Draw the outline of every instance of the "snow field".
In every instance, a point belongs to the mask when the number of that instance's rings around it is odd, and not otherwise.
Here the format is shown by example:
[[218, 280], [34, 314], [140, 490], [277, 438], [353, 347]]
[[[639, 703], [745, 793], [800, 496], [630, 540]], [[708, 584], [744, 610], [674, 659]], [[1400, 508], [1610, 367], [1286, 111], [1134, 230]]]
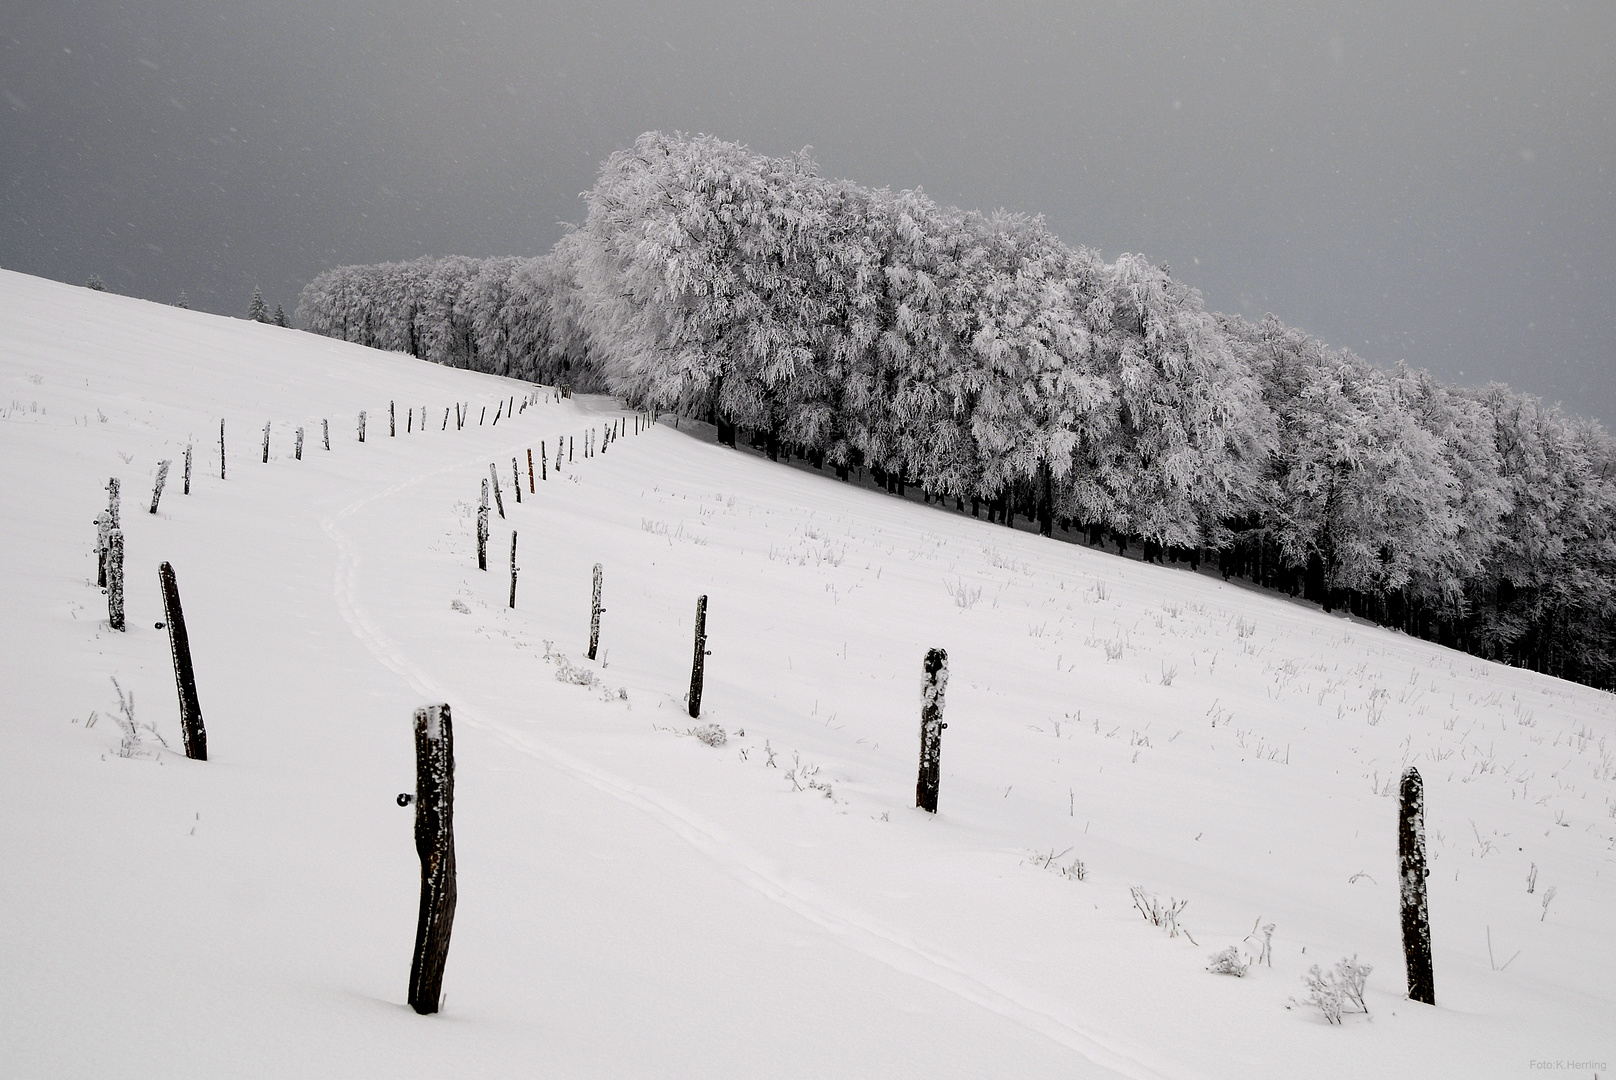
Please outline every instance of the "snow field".
[[[1532, 1059], [1608, 1059], [1616, 1041], [1611, 986], [1616, 734], [1611, 695], [1496, 665], [1183, 569], [1148, 566], [889, 497], [712, 445], [709, 431], [663, 425], [584, 460], [581, 433], [622, 412], [601, 398], [541, 403], [496, 426], [475, 426], [479, 408], [529, 388], [309, 335], [187, 312], [0, 273], [0, 438], [11, 510], [0, 527], [7, 726], [4, 911], [0, 1055], [17, 1075], [771, 1075], [1390, 1076], [1529, 1076]], [[420, 1019], [403, 1006], [418, 881], [409, 812], [392, 800], [413, 785], [412, 708], [446, 699], [456, 720], [459, 899], [442, 1015]], [[1425, 775], [1437, 1009], [1403, 1001], [1395, 867], [1395, 779], [1408, 763]], [[135, 694], [137, 716], [179, 748], [177, 710], [155, 579], [159, 560], [173, 561], [186, 609], [212, 761], [192, 764], [173, 752], [121, 758], [110, 675]], [[577, 439], [574, 461], [492, 523], [488, 573], [474, 569], [478, 481], [561, 434]], [[950, 653], [939, 816], [913, 810], [921, 657], [933, 645]], [[122, 479], [130, 633], [108, 631], [91, 549], [107, 476]], [[1352, 954], [1373, 965], [1365, 1015], [1333, 1028], [1299, 999], [1306, 970]], [[727, 742], [704, 746], [684, 712], [695, 598], [710, 595], [703, 722], [722, 725]], [[1209, 955], [1247, 937], [1256, 921], [1275, 924], [1273, 963], [1237, 979], [1206, 973]], [[1188, 902], [1176, 939], [1139, 918], [1131, 887]], [[605, 566], [601, 660], [586, 661], [591, 570]], [[427, 431], [386, 436], [387, 400], [430, 412]], [[520, 531], [518, 609], [506, 608], [510, 529]], [[144, 512], [159, 459], [175, 460], [158, 516]], [[444, 407], [471, 401], [471, 427], [439, 431]], [[179, 494], [186, 441], [197, 447], [192, 496]], [[230, 436], [229, 480], [216, 476], [219, 418]], [[597, 685], [558, 681], [561, 655]], [[263, 421], [273, 423], [271, 463], [258, 462]], [[303, 461], [292, 461], [292, 429], [308, 428]], [[332, 451], [319, 449], [319, 418], [331, 418]], [[353, 438], [358, 410], [369, 411], [368, 442]]]

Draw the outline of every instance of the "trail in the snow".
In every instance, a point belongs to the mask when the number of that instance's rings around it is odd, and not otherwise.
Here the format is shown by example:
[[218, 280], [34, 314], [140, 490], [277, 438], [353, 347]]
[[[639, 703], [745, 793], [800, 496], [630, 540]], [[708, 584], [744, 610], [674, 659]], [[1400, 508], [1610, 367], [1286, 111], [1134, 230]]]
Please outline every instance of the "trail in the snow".
[[1057, 1015], [1025, 988], [968, 967], [965, 963], [841, 903], [822, 897], [811, 897], [773, 872], [770, 862], [665, 793], [625, 780], [530, 733], [514, 729], [464, 703], [475, 698], [430, 672], [408, 654], [369, 616], [360, 597], [360, 560], [355, 546], [339, 525], [362, 510], [440, 474], [481, 464], [481, 455], [417, 475], [351, 503], [321, 524], [340, 551], [333, 592], [342, 617], [377, 660], [428, 700], [453, 702], [456, 719], [650, 816], [702, 854], [727, 875], [827, 932], [840, 943], [899, 972], [925, 981], [1077, 1052], [1101, 1069], [1134, 1080], [1159, 1080], [1166, 1075], [1188, 1077], [1182, 1062], [1147, 1064], [1139, 1053]]

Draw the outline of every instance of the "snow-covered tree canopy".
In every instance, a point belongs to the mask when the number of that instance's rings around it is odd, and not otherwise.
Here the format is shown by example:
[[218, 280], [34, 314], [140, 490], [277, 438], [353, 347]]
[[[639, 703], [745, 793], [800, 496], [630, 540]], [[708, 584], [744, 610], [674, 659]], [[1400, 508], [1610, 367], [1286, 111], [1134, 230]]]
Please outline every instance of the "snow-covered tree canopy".
[[328, 270], [302, 291], [297, 316], [309, 330], [454, 366], [614, 393], [629, 403], [752, 430], [768, 447], [922, 486], [929, 493], [1035, 517], [1047, 535], [1060, 523], [1195, 560], [1215, 553], [1225, 570], [1476, 652], [1607, 685], [1616, 678], [1616, 450], [1603, 431], [1499, 385], [1478, 392], [1444, 387], [1423, 371], [1384, 371], [1268, 317], [1257, 323], [1205, 312], [1199, 294], [1138, 254], [1112, 260], [1060, 242], [1038, 218], [944, 207], [918, 190], [895, 192], [822, 177], [807, 151], [773, 158], [713, 137], [649, 132], [602, 164], [584, 222], [539, 258], [437, 258]]

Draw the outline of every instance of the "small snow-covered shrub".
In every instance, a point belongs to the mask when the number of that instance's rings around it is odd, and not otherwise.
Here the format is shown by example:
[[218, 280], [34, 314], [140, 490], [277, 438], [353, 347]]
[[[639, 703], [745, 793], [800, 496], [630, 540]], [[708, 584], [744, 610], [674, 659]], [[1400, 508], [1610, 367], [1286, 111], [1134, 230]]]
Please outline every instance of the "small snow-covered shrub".
[[1338, 961], [1331, 972], [1324, 972], [1315, 964], [1303, 978], [1309, 994], [1299, 1003], [1318, 1007], [1329, 1024], [1341, 1024], [1343, 1014], [1349, 1006], [1368, 1015], [1364, 997], [1366, 979], [1373, 969], [1371, 965], [1358, 963], [1355, 955]]
[[1187, 900], [1170, 899], [1166, 904], [1161, 903], [1158, 897], [1148, 893], [1140, 886], [1130, 886], [1130, 893], [1136, 908], [1146, 920], [1155, 926], [1166, 929], [1172, 938], [1182, 934], [1193, 944], [1198, 944], [1185, 928], [1179, 925], [1178, 916], [1187, 905]]
[[1069, 864], [1063, 865], [1059, 862], [1072, 850], [1069, 848], [1057, 854], [1051, 849], [1049, 853], [1034, 852], [1029, 860], [1032, 865], [1055, 871], [1069, 880], [1082, 881], [1086, 878], [1086, 866], [1080, 858], [1074, 857]]
[[716, 747], [724, 745], [727, 741], [727, 735], [723, 728], [715, 724], [709, 724], [691, 728], [688, 733], [706, 745]]
[[125, 694], [116, 678], [111, 677], [119, 702], [119, 713], [114, 718], [123, 733], [117, 756], [128, 758], [148, 756], [153, 751], [144, 744], [142, 732], [148, 732], [156, 738], [163, 748], [167, 750], [167, 744], [153, 724], [137, 722], [135, 714], [133, 691]]
[[1232, 945], [1211, 956], [1207, 969], [1210, 973], [1244, 977], [1251, 964], [1251, 959], [1240, 951], [1236, 946]]
[[464, 614], [470, 614], [472, 610], [461, 600], [457, 598], [452, 600], [450, 606], [452, 610]]

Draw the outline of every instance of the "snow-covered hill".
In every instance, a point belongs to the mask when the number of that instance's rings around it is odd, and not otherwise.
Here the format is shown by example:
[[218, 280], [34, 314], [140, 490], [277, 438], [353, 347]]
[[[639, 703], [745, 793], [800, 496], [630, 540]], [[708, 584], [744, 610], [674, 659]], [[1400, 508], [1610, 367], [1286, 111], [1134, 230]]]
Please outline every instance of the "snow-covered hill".
[[[1616, 701], [1608, 694], [1503, 667], [1184, 569], [1149, 566], [918, 505], [730, 450], [671, 420], [584, 459], [583, 433], [622, 413], [604, 399], [544, 400], [492, 425], [497, 406], [535, 388], [272, 327], [218, 318], [0, 272], [0, 615], [5, 753], [0, 758], [0, 1072], [8, 1076], [1124, 1076], [1128, 1077], [1529, 1076], [1536, 1062], [1616, 1060]], [[411, 710], [430, 699], [450, 702], [456, 727], [459, 899], [440, 1015], [420, 1018], [404, 1005], [419, 880], [410, 811], [394, 803], [414, 782]], [[1426, 777], [1437, 1008], [1406, 1001], [1397, 915], [1395, 778], [1412, 763]], [[185, 760], [155, 570], [174, 564], [190, 630], [211, 760]], [[950, 654], [939, 815], [913, 809], [921, 661], [930, 646]], [[108, 477], [122, 481], [130, 629], [111, 632], [92, 550]], [[1303, 974], [1352, 954], [1372, 965], [1366, 1005], [1337, 1028], [1304, 1003]], [[728, 742], [706, 746], [683, 709], [697, 595], [709, 595], [709, 665], [701, 721], [722, 726]], [[1208, 973], [1208, 957], [1273, 923], [1272, 960], [1238, 978]], [[505, 489], [486, 574], [474, 564], [474, 505], [492, 462]], [[511, 462], [565, 437], [573, 458], [513, 501]], [[1184, 906], [1177, 938], [1140, 918], [1129, 887]], [[586, 661], [591, 566], [606, 574], [601, 660]], [[133, 696], [140, 745], [127, 750], [112, 679]], [[176, 462], [157, 515], [145, 512], [159, 460]], [[518, 607], [507, 608], [510, 531], [518, 531]], [[192, 494], [182, 495], [178, 462], [195, 446]], [[228, 479], [218, 478], [219, 421], [227, 435]], [[464, 430], [443, 413], [469, 402]]]

